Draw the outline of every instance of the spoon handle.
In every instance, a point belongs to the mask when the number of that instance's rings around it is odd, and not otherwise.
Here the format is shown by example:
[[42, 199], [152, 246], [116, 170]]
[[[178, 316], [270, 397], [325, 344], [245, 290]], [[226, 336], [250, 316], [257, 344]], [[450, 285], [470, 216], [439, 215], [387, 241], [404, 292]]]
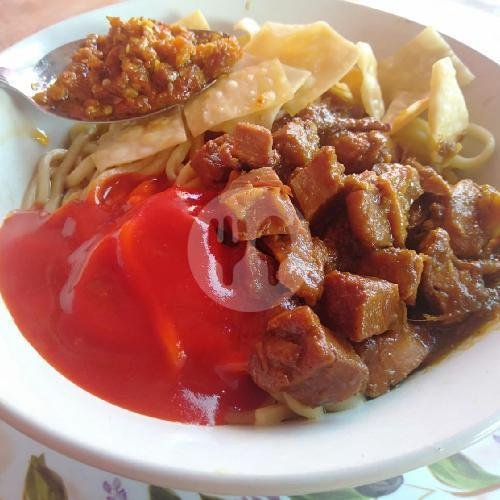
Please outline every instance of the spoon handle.
[[7, 69], [9, 68], [0, 67], [0, 87], [10, 87], [10, 85], [8, 79], [8, 74], [9, 74], [11, 70]]
[[32, 68], [26, 68], [18, 70], [14, 70], [10, 68], [0, 67], [0, 88], [5, 88], [14, 90], [20, 93], [26, 97], [31, 98], [33, 91], [30, 83], [34, 81], [32, 70]]

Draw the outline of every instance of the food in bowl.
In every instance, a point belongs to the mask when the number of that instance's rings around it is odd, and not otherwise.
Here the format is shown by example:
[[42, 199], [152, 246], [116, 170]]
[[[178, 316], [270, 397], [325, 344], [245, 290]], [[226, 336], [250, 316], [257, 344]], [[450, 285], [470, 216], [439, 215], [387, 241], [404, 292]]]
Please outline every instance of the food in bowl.
[[[351, 43], [322, 22], [305, 25], [257, 24], [248, 20], [238, 23], [242, 56], [230, 72], [178, 110], [144, 122], [73, 127], [67, 149], [54, 149], [42, 157], [24, 200], [25, 209], [9, 214], [0, 230], [0, 289], [21, 331], [47, 361], [80, 386], [110, 402], [141, 413], [182, 422], [208, 424], [233, 423], [264, 424], [299, 416], [316, 418], [325, 410], [339, 410], [358, 396], [378, 397], [490, 320], [498, 310], [498, 248], [500, 197], [494, 187], [478, 185], [466, 176], [486, 161], [495, 144], [490, 132], [470, 122], [461, 88], [474, 78], [442, 38], [429, 27], [379, 66], [368, 43]], [[485, 147], [475, 158], [462, 155], [462, 140], [466, 134], [479, 138]]]

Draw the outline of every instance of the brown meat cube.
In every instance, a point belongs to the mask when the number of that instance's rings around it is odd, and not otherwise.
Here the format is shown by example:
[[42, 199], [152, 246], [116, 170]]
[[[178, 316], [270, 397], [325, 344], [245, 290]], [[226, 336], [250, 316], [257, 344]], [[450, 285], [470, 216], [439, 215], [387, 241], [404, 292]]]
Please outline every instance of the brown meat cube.
[[233, 155], [234, 143], [231, 136], [225, 134], [215, 139], [207, 141], [201, 148], [194, 153], [191, 159], [191, 165], [199, 177], [204, 186], [211, 188], [220, 188], [224, 186], [228, 179], [231, 171], [240, 169], [241, 165], [238, 159]]
[[312, 104], [308, 106], [303, 110], [299, 112], [298, 116], [302, 119], [311, 121], [316, 125], [318, 132], [321, 136], [326, 132], [332, 130], [336, 131], [347, 128], [348, 125], [356, 121], [354, 118], [350, 118], [343, 112], [333, 108], [328, 102], [323, 101], [321, 102]]
[[421, 241], [425, 238], [429, 231], [437, 228], [441, 223], [444, 212], [444, 206], [437, 196], [430, 193], [424, 193], [410, 208], [408, 219], [409, 220], [407, 237], [405, 243], [406, 248], [418, 249]]
[[250, 243], [245, 245], [245, 252], [240, 260], [231, 268], [231, 274], [223, 277], [232, 285], [234, 292], [226, 307], [233, 308], [244, 311], [264, 311], [275, 305], [283, 297], [283, 290], [279, 288], [275, 277], [277, 269], [277, 264], [272, 257], [261, 252]]
[[483, 266], [474, 266], [474, 263], [461, 261], [454, 254], [450, 244], [450, 237], [444, 229], [439, 228], [429, 232], [426, 238], [420, 243], [420, 251], [429, 257], [424, 260], [424, 268], [421, 281], [420, 291], [431, 309], [431, 313], [439, 315], [442, 321], [450, 323], [462, 320], [467, 314], [475, 311], [493, 309], [499, 302], [499, 289], [491, 289], [486, 287], [482, 275], [483, 271], [488, 269]]
[[455, 264], [462, 270], [468, 270], [474, 272], [479, 272], [483, 276], [493, 275], [497, 275], [500, 271], [500, 261], [495, 256], [490, 259], [472, 260], [460, 260], [455, 257]]
[[423, 258], [413, 250], [394, 248], [389, 248], [385, 249], [377, 249], [360, 258], [357, 264], [356, 272], [362, 275], [377, 277], [388, 281], [397, 284], [400, 296], [407, 304], [414, 305], [416, 300], [417, 292], [423, 269]]
[[218, 214], [220, 221], [230, 219], [233, 239], [237, 241], [244, 241], [253, 240], [265, 235], [280, 234], [285, 234], [295, 227], [299, 218], [289, 197], [289, 188], [282, 183], [273, 169], [269, 167], [263, 167], [242, 174], [228, 184], [226, 188], [219, 197], [220, 214]]
[[[479, 210], [481, 197], [483, 199], [483, 193], [480, 187], [470, 179], [463, 179], [456, 184], [452, 188], [451, 196], [447, 198], [444, 205], [445, 209], [440, 225], [449, 233], [451, 246], [455, 254], [459, 257], [468, 258], [472, 258], [480, 256], [489, 239], [482, 225], [482, 218]], [[496, 216], [496, 228], [500, 227], [500, 211], [498, 208], [495, 214], [494, 212], [490, 215]]]
[[277, 163], [277, 153], [272, 149], [273, 143], [272, 133], [266, 127], [244, 122], [240, 122], [236, 124], [233, 133], [233, 138], [234, 144], [233, 155], [243, 163], [253, 168], [257, 168], [265, 166], [272, 166]]
[[388, 330], [398, 320], [400, 311], [400, 301], [397, 285], [381, 279], [364, 277], [349, 273], [334, 271], [325, 276], [322, 304], [325, 322], [332, 329], [346, 336], [353, 341], [358, 342], [374, 335], [380, 334]]
[[296, 198], [300, 208], [305, 217], [310, 221], [322, 215], [342, 188], [343, 187], [344, 169], [343, 165], [337, 162], [335, 151], [333, 147], [322, 147], [314, 156], [310, 163], [304, 168], [296, 170], [290, 181], [290, 185]]
[[338, 215], [325, 232], [323, 240], [329, 251], [329, 255], [325, 267], [326, 274], [334, 270], [354, 272], [358, 261], [362, 254], [362, 251], [353, 236], [348, 220], [341, 209]]
[[500, 242], [500, 193], [490, 186], [486, 185], [478, 185], [469, 179], [463, 179], [453, 186], [448, 185], [431, 167], [423, 167], [414, 162], [415, 167], [419, 173], [421, 181], [426, 193], [423, 197], [423, 204], [420, 208], [419, 217], [415, 218], [415, 210], [412, 209], [413, 224], [411, 243], [417, 240], [414, 233], [425, 233], [431, 229], [442, 227], [449, 233], [451, 247], [458, 258], [481, 258], [490, 256], [498, 250]]
[[314, 154], [319, 147], [319, 139], [316, 125], [312, 122], [308, 120], [302, 120], [299, 118], [294, 118], [273, 133], [273, 137], [274, 147], [280, 155], [282, 168], [284, 167], [288, 175], [297, 167], [305, 166], [312, 158]]
[[303, 298], [308, 305], [314, 305], [320, 297], [323, 291], [324, 269], [328, 254], [325, 244], [320, 239], [312, 237], [306, 224], [301, 224], [288, 235], [270, 236], [263, 238], [263, 244], [272, 254], [279, 263], [279, 267], [277, 275], [278, 281], [284, 285], [298, 296]]
[[500, 254], [500, 192], [488, 185], [480, 185], [481, 195], [478, 201], [477, 206], [480, 217], [480, 224], [488, 240], [485, 246], [482, 250], [482, 256], [488, 257]]
[[299, 113], [298, 116], [303, 119], [308, 119], [312, 121], [316, 124], [320, 136], [327, 132], [334, 132], [342, 130], [349, 130], [357, 132], [367, 132], [373, 130], [377, 130], [386, 132], [390, 131], [390, 124], [380, 122], [371, 117], [363, 117], [364, 110], [353, 110], [353, 107], [345, 108], [345, 103], [340, 103], [336, 102], [330, 98], [324, 97], [321, 102], [310, 105]]
[[391, 164], [377, 164], [372, 169], [378, 176], [376, 182], [380, 192], [387, 202], [388, 210], [388, 216], [394, 243], [395, 246], [403, 247], [405, 243], [407, 232], [409, 214], [409, 210], [414, 201], [423, 193], [419, 180], [419, 176], [415, 168], [407, 165]]
[[272, 394], [287, 393], [301, 403], [312, 406], [338, 403], [364, 390], [368, 376], [368, 370], [348, 342], [335, 336], [331, 331], [322, 326], [316, 314], [307, 306], [301, 306], [290, 311], [286, 311], [276, 316], [269, 321], [266, 332], [262, 340], [257, 343], [250, 358], [249, 367], [250, 374], [257, 385]]
[[389, 136], [382, 132], [375, 130], [367, 132], [355, 132], [348, 130], [343, 130], [326, 135], [321, 145], [327, 145], [334, 146], [338, 159], [345, 167], [347, 174], [356, 173], [371, 169], [376, 163], [384, 163], [396, 161], [396, 155], [394, 146]]
[[415, 160], [408, 162], [418, 171], [421, 186], [424, 192], [434, 194], [440, 196], [449, 196], [451, 192], [451, 187], [431, 166], [423, 166]]
[[349, 193], [346, 197], [346, 203], [349, 222], [354, 236], [365, 246], [370, 248], [385, 247], [389, 247], [393, 243], [390, 224], [388, 218], [388, 212], [387, 207], [383, 206], [380, 193], [376, 187], [367, 184], [364, 189], [359, 189]]
[[421, 364], [429, 353], [429, 347], [415, 329], [407, 326], [397, 330], [390, 330], [383, 334], [368, 339], [355, 345], [355, 349], [368, 368], [369, 372], [369, 379], [365, 394], [369, 397], [378, 397], [403, 380]]

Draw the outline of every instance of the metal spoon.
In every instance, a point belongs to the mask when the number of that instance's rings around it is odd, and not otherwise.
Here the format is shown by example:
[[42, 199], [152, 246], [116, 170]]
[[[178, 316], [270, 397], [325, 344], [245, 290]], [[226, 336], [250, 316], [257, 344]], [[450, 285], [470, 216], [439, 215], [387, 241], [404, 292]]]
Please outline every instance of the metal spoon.
[[[13, 69], [0, 67], [0, 87], [6, 88], [15, 91], [25, 97], [36, 107], [46, 113], [66, 118], [68, 117], [59, 113], [55, 110], [44, 107], [34, 101], [33, 96], [37, 93], [46, 89], [56, 78], [71, 61], [71, 57], [75, 51], [79, 48], [84, 40], [80, 39], [68, 43], [58, 47], [47, 54], [32, 66], [20, 69]], [[164, 112], [177, 106], [183, 103], [178, 103], [153, 112], [135, 117], [129, 117], [124, 119], [98, 120], [87, 120], [75, 118], [71, 118], [72, 120], [96, 123], [124, 122], [131, 119], [149, 117], [156, 114]], [[190, 30], [196, 33], [202, 35], [206, 34], [217, 33], [225, 37], [230, 36], [220, 32], [213, 32], [206, 30]], [[202, 90], [213, 84], [216, 80], [212, 80]]]
[[57, 114], [55, 111], [47, 109], [37, 104], [33, 99], [34, 94], [43, 90], [58, 76], [71, 60], [71, 56], [80, 46], [83, 40], [75, 40], [59, 47], [50, 52], [32, 66], [19, 69], [13, 69], [0, 67], [0, 86], [15, 91], [25, 97], [34, 105], [43, 111], [50, 114]]

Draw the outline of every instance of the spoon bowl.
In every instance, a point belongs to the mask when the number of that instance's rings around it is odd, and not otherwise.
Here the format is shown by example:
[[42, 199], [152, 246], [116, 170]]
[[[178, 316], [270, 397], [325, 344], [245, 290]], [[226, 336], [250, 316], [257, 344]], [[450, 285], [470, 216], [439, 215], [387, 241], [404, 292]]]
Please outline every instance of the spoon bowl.
[[65, 44], [54, 49], [39, 60], [35, 65], [19, 69], [15, 69], [0, 67], [0, 87], [6, 88], [14, 91], [25, 97], [42, 110], [52, 114], [57, 114], [39, 105], [32, 99], [35, 94], [46, 89], [71, 60], [71, 56], [79, 47], [84, 40], [80, 39]]
[[[29, 100], [31, 104], [46, 113], [65, 118], [69, 117], [57, 111], [39, 104], [34, 100], [34, 95], [46, 89], [52, 83], [71, 61], [72, 56], [85, 40], [80, 39], [69, 42], [54, 49], [48, 53], [32, 66], [17, 69], [13, 69], [0, 66], [0, 88], [5, 88], [14, 91]], [[71, 117], [72, 120], [93, 123], [116, 123], [149, 117], [165, 112], [185, 103], [185, 101], [176, 103], [150, 113], [118, 119], [96, 120], [89, 120]], [[230, 37], [225, 33], [207, 30], [189, 30], [199, 35], [215, 33], [223, 37]], [[217, 80], [211, 80], [199, 92], [192, 94], [189, 98], [198, 94], [213, 84]]]

